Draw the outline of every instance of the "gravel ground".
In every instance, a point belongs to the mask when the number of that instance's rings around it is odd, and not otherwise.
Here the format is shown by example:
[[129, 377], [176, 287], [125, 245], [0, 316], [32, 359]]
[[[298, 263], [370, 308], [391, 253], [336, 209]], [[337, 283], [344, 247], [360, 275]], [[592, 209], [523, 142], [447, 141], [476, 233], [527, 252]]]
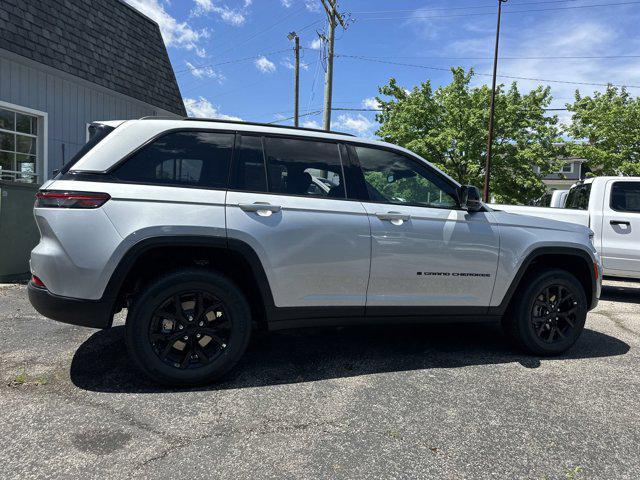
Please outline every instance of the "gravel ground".
[[2, 478], [257, 478], [461, 478], [556, 479], [565, 478], [640, 479], [640, 283], [606, 281], [599, 307], [589, 314], [587, 327], [578, 343], [562, 358], [545, 359], [523, 356], [509, 348], [497, 325], [434, 325], [280, 331], [253, 340], [245, 358], [226, 382], [204, 390], [165, 390], [150, 384], [128, 365], [123, 339], [122, 316], [112, 330], [98, 331], [60, 324], [40, 317], [28, 304], [24, 285], [0, 285], [0, 412], [0, 470]]

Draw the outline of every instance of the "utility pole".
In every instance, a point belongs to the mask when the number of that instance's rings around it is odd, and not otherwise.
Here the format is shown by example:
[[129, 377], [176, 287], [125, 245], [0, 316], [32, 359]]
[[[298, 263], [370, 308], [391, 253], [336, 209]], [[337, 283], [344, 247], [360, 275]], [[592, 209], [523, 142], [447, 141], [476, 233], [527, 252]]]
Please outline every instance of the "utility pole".
[[300, 55], [300, 48], [299, 37], [294, 30], [288, 34], [288, 40], [294, 40], [295, 63], [294, 86], [294, 126], [297, 127], [299, 126], [299, 77]]
[[492, 150], [494, 127], [495, 98], [498, 55], [502, 4], [507, 2], [509, 0], [498, 0], [498, 10], [496, 34], [495, 49], [494, 55], [492, 87], [490, 104], [489, 125], [489, 129], [487, 147], [487, 152], [485, 170], [485, 179], [483, 199], [485, 203], [489, 202], [490, 196], [490, 175], [492, 155]]
[[330, 130], [331, 117], [332, 95], [333, 71], [334, 45], [335, 29], [338, 23], [346, 30], [346, 25], [342, 16], [337, 10], [337, 0], [321, 0], [326, 12], [329, 23], [328, 48], [327, 67], [325, 79], [324, 105], [323, 124], [323, 130]]

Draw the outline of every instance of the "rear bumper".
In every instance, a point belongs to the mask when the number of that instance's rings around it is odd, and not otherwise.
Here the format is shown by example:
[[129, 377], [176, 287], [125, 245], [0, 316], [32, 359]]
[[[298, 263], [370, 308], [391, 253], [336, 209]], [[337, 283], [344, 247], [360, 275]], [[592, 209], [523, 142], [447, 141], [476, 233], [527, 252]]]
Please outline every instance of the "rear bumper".
[[102, 300], [85, 300], [58, 296], [51, 293], [45, 288], [38, 287], [30, 282], [27, 287], [29, 300], [32, 305], [40, 314], [51, 319], [61, 322], [80, 326], [105, 329], [111, 327], [113, 315], [113, 302]]

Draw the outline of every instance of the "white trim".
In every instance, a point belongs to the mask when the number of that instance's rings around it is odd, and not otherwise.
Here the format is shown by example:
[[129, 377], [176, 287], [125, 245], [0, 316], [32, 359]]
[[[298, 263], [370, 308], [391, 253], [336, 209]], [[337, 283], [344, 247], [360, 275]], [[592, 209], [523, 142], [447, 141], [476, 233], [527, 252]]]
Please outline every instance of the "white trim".
[[[38, 135], [30, 134], [22, 132], [15, 130], [9, 130], [0, 128], [0, 132], [11, 133], [29, 137], [33, 138], [37, 138]], [[16, 113], [27, 114], [27, 112], [14, 112]], [[6, 110], [10, 110], [8, 108], [4, 108]], [[1, 108], [3, 108], [4, 107], [0, 107]], [[36, 115], [31, 115], [34, 116]]]
[[[20, 113], [28, 114], [38, 117], [38, 131], [43, 133], [37, 144], [36, 157], [42, 158], [42, 171], [38, 172], [36, 167], [36, 172], [40, 177], [40, 181], [43, 183], [48, 180], [48, 113], [43, 111], [38, 110], [7, 102], [0, 100], [0, 108], [8, 109]], [[36, 134], [40, 138], [40, 133]]]

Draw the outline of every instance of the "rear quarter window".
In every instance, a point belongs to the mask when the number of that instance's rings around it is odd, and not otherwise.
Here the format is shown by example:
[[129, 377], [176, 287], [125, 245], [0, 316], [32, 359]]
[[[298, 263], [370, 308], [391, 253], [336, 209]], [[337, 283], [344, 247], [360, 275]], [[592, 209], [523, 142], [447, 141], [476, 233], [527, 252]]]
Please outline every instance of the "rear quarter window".
[[570, 209], [586, 210], [588, 209], [590, 194], [591, 187], [592, 183], [581, 184], [570, 189], [566, 199], [565, 208]]
[[166, 134], [150, 143], [134, 154], [111, 172], [117, 179], [125, 182], [175, 186], [186, 186], [206, 188], [227, 188], [229, 170], [234, 144], [235, 134], [201, 131], [179, 131]]
[[111, 133], [115, 128], [110, 126], [98, 124], [93, 124], [88, 127], [89, 137], [88, 141], [60, 170], [60, 174], [65, 174], [81, 159], [99, 143]]

